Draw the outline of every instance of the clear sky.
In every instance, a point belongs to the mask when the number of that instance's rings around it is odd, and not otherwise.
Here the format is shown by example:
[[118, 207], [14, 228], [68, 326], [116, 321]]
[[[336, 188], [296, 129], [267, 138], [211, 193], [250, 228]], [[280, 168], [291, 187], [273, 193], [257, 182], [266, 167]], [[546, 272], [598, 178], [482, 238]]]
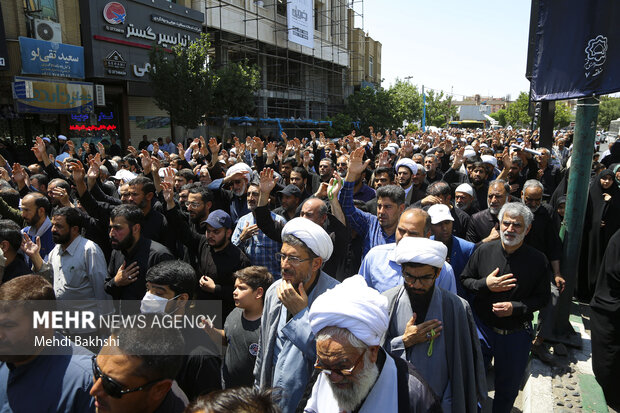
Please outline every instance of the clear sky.
[[[363, 0], [364, 29], [374, 39], [382, 43], [382, 67], [383, 87], [387, 88], [398, 78], [413, 77], [409, 82], [449, 93], [453, 87], [454, 100], [460, 100], [462, 96], [478, 94], [500, 97], [510, 94], [514, 101], [520, 91], [528, 91], [529, 83], [525, 78], [529, 24], [530, 0], [498, 0], [492, 1], [470, 0]], [[361, 3], [355, 2], [355, 10], [361, 10]], [[362, 26], [357, 18], [356, 26]]]

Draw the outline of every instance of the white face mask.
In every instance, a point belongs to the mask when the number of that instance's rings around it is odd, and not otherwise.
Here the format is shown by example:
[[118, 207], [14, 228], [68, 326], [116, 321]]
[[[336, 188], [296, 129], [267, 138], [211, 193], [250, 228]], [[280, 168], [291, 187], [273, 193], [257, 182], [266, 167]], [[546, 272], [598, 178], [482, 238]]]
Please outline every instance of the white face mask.
[[[147, 291], [141, 302], [140, 312], [144, 314], [166, 314], [166, 307], [169, 300], [168, 299], [153, 294]], [[170, 299], [173, 300], [180, 296], [180, 294]]]

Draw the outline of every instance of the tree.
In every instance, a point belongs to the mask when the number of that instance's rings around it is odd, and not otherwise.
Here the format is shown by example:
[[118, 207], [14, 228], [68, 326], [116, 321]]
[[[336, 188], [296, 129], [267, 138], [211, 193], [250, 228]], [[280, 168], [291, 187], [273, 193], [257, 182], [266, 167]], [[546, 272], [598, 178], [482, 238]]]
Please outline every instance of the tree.
[[348, 114], [344, 113], [339, 113], [334, 116], [326, 120], [332, 121], [332, 126], [328, 128], [325, 132], [325, 136], [332, 138], [339, 138], [345, 136], [349, 134], [353, 128], [352, 119]]
[[382, 88], [374, 89], [367, 86], [347, 97], [345, 112], [355, 121], [360, 121], [360, 130], [367, 131], [369, 126], [374, 126], [377, 130], [390, 129], [402, 126], [402, 119], [395, 119], [396, 115], [394, 101], [389, 91]]
[[611, 121], [620, 118], [620, 98], [615, 98], [607, 96], [602, 96], [600, 100], [599, 112], [598, 119], [598, 125], [603, 128], [607, 130], [609, 129]]
[[558, 129], [569, 125], [573, 118], [571, 111], [567, 104], [558, 102], [555, 106], [554, 127]]
[[422, 98], [416, 86], [407, 82], [406, 83], [397, 78], [395, 83], [389, 90], [394, 103], [395, 112], [395, 120], [401, 119], [410, 123], [415, 122], [420, 120], [422, 116]]
[[254, 65], [248, 65], [246, 61], [242, 63], [230, 63], [217, 70], [214, 82], [213, 97], [212, 114], [216, 115], [237, 116], [253, 114], [255, 107], [255, 92], [259, 89], [260, 73], [258, 67]]
[[442, 127], [446, 125], [450, 118], [456, 116], [456, 108], [451, 101], [451, 97], [445, 97], [443, 91], [436, 93], [431, 90], [426, 95], [426, 124], [431, 126]]
[[206, 113], [210, 111], [212, 99], [212, 86], [214, 82], [214, 77], [208, 61], [208, 51], [210, 44], [207, 35], [203, 34], [185, 48], [180, 45], [175, 45], [170, 53], [159, 47], [154, 47], [150, 54], [150, 63], [153, 68], [150, 73], [151, 84], [157, 106], [169, 113], [173, 125], [180, 125], [187, 129], [196, 128]]
[[509, 105], [506, 111], [506, 120], [508, 124], [514, 127], [524, 127], [529, 125], [531, 121], [531, 118], [528, 113], [529, 101], [529, 97], [527, 92], [521, 92], [517, 100]]
[[503, 127], [507, 126], [507, 118], [506, 120], [507, 110], [505, 109], [501, 109], [497, 112], [493, 113], [490, 114], [491, 117], [497, 121]]

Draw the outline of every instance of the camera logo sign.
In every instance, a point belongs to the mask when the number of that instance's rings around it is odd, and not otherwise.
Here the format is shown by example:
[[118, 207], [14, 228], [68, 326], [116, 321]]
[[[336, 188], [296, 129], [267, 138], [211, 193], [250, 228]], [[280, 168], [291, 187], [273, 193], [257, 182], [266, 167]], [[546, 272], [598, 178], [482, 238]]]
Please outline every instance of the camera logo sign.
[[103, 16], [106, 21], [110, 24], [124, 24], [126, 16], [126, 12], [125, 8], [121, 3], [117, 2], [111, 2], [107, 3], [103, 10]]

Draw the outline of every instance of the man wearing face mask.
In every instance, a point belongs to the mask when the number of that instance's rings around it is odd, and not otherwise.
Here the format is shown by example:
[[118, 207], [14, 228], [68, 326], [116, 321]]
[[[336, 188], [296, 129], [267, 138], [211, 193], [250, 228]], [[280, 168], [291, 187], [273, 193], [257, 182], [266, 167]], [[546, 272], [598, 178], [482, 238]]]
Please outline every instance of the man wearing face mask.
[[[196, 288], [196, 275], [193, 269], [189, 264], [179, 260], [162, 262], [150, 268], [146, 275], [146, 284], [147, 292], [141, 302], [141, 313], [169, 314], [180, 319], [188, 312], [191, 300]], [[181, 328], [180, 331], [183, 336], [185, 345], [182, 366], [176, 377], [176, 381], [190, 400], [202, 395], [221, 388], [221, 370], [220, 347], [211, 340], [204, 330], [195, 328]]]
[[495, 370], [495, 395], [493, 405], [493, 412], [509, 412], [518, 393], [527, 364], [531, 345], [531, 323], [533, 312], [542, 309], [549, 300], [550, 292], [551, 269], [548, 261], [544, 254], [524, 242], [534, 217], [530, 209], [521, 203], [506, 203], [498, 213], [500, 239], [481, 244], [473, 253], [461, 275], [461, 283], [473, 296], [472, 305], [476, 322], [480, 332], [482, 351], [487, 370], [493, 357]]

